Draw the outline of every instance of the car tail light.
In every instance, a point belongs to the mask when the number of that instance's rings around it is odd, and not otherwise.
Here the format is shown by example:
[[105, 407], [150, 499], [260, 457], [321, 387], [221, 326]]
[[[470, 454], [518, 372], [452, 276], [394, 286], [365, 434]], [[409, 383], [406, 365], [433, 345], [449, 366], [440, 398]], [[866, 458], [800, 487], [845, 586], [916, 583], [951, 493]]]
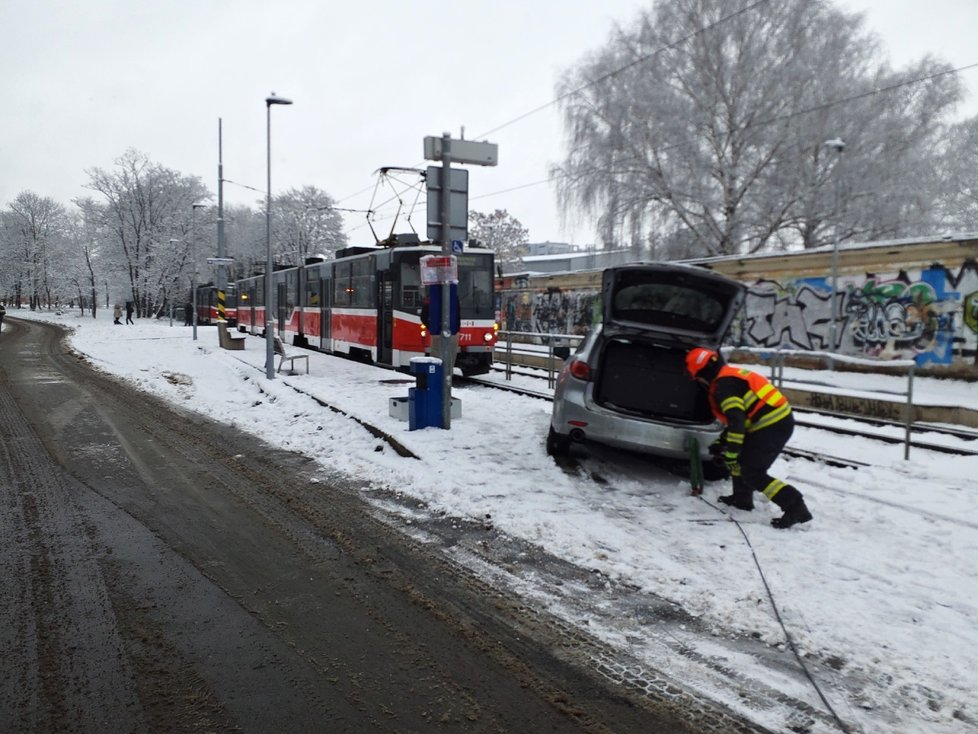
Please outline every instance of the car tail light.
[[583, 381], [589, 381], [591, 377], [591, 370], [586, 361], [575, 359], [570, 364], [570, 373], [576, 378]]

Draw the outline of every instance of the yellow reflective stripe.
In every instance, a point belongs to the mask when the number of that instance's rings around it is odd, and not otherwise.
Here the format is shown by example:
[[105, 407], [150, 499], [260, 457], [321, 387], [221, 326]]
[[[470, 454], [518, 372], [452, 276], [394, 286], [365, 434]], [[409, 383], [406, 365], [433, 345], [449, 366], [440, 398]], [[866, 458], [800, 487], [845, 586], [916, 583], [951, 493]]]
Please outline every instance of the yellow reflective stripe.
[[745, 410], [744, 402], [741, 397], [734, 396], [726, 399], [721, 403], [720, 407], [721, 411], [725, 413], [732, 409], [736, 409]]
[[752, 392], [748, 392], [744, 397], [745, 411], [750, 409], [757, 401], [757, 396]]
[[763, 489], [763, 493], [769, 500], [773, 500], [775, 496], [779, 493], [779, 491], [787, 485], [785, 482], [778, 479], [774, 479]]
[[752, 432], [769, 426], [785, 418], [791, 411], [790, 405], [786, 403], [771, 411], [755, 421], [748, 421], [747, 431]]
[[776, 389], [769, 383], [759, 389], [756, 394], [758, 398], [762, 400], [766, 400], [766, 396]]
[[744, 434], [740, 433], [727, 433], [727, 443], [732, 444], [742, 444], [744, 440]]

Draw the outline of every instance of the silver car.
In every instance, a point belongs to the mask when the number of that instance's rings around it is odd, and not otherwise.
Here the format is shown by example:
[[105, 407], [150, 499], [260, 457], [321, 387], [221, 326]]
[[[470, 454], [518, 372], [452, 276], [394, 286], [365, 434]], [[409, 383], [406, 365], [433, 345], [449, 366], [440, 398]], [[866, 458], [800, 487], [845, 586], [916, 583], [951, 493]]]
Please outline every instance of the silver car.
[[705, 390], [685, 373], [685, 354], [696, 345], [718, 349], [745, 297], [746, 286], [700, 267], [658, 263], [626, 265], [603, 271], [601, 302], [602, 319], [563, 365], [555, 392], [546, 451], [553, 456], [568, 454], [571, 444], [590, 442], [672, 458], [689, 458], [691, 447], [697, 446], [701, 459], [709, 459], [709, 447], [723, 429], [710, 410]]

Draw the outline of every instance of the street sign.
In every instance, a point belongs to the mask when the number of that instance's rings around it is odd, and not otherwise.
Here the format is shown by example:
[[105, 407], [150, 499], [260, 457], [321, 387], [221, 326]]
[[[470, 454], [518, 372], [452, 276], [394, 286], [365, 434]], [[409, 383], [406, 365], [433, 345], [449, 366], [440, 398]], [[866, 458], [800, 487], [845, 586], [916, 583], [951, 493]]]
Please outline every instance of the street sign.
[[454, 254], [461, 254], [463, 251], [463, 241], [455, 239], [451, 243], [451, 249]]
[[[448, 216], [451, 240], [465, 240], [467, 236], [468, 212], [468, 170], [459, 168], [451, 168], [450, 176]], [[433, 241], [442, 242], [442, 226], [440, 192], [442, 188], [442, 167], [428, 166], [426, 174], [427, 196], [427, 238]]]
[[[492, 166], [496, 166], [498, 159], [498, 145], [493, 143], [453, 139], [449, 139], [449, 153], [452, 163]], [[438, 161], [442, 160], [443, 138], [427, 135], [424, 139], [424, 153], [425, 159]]]
[[213, 265], [230, 265], [234, 264], [234, 258], [229, 258], [211, 257], [207, 259], [207, 263]]

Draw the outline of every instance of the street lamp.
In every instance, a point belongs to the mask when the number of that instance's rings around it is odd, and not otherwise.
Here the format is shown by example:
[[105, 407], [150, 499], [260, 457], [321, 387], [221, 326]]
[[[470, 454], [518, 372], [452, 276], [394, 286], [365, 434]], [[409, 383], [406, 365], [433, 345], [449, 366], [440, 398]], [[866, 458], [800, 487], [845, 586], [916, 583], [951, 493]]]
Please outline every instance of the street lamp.
[[266, 209], [266, 262], [265, 285], [265, 325], [266, 347], [266, 376], [269, 380], [274, 379], [274, 337], [272, 324], [270, 319], [272, 302], [272, 271], [271, 226], [271, 153], [270, 112], [272, 105], [292, 105], [292, 100], [278, 96], [273, 92], [266, 99], [267, 164]]
[[838, 138], [834, 138], [823, 143], [825, 147], [835, 150], [837, 154], [836, 166], [834, 172], [835, 195], [834, 212], [835, 226], [833, 250], [831, 264], [831, 294], [830, 351], [834, 353], [838, 350], [837, 325], [839, 314], [839, 304], [837, 295], [838, 285], [839, 251], [841, 225], [840, 221], [841, 177], [839, 171], [841, 157], [846, 145], [844, 141]]

